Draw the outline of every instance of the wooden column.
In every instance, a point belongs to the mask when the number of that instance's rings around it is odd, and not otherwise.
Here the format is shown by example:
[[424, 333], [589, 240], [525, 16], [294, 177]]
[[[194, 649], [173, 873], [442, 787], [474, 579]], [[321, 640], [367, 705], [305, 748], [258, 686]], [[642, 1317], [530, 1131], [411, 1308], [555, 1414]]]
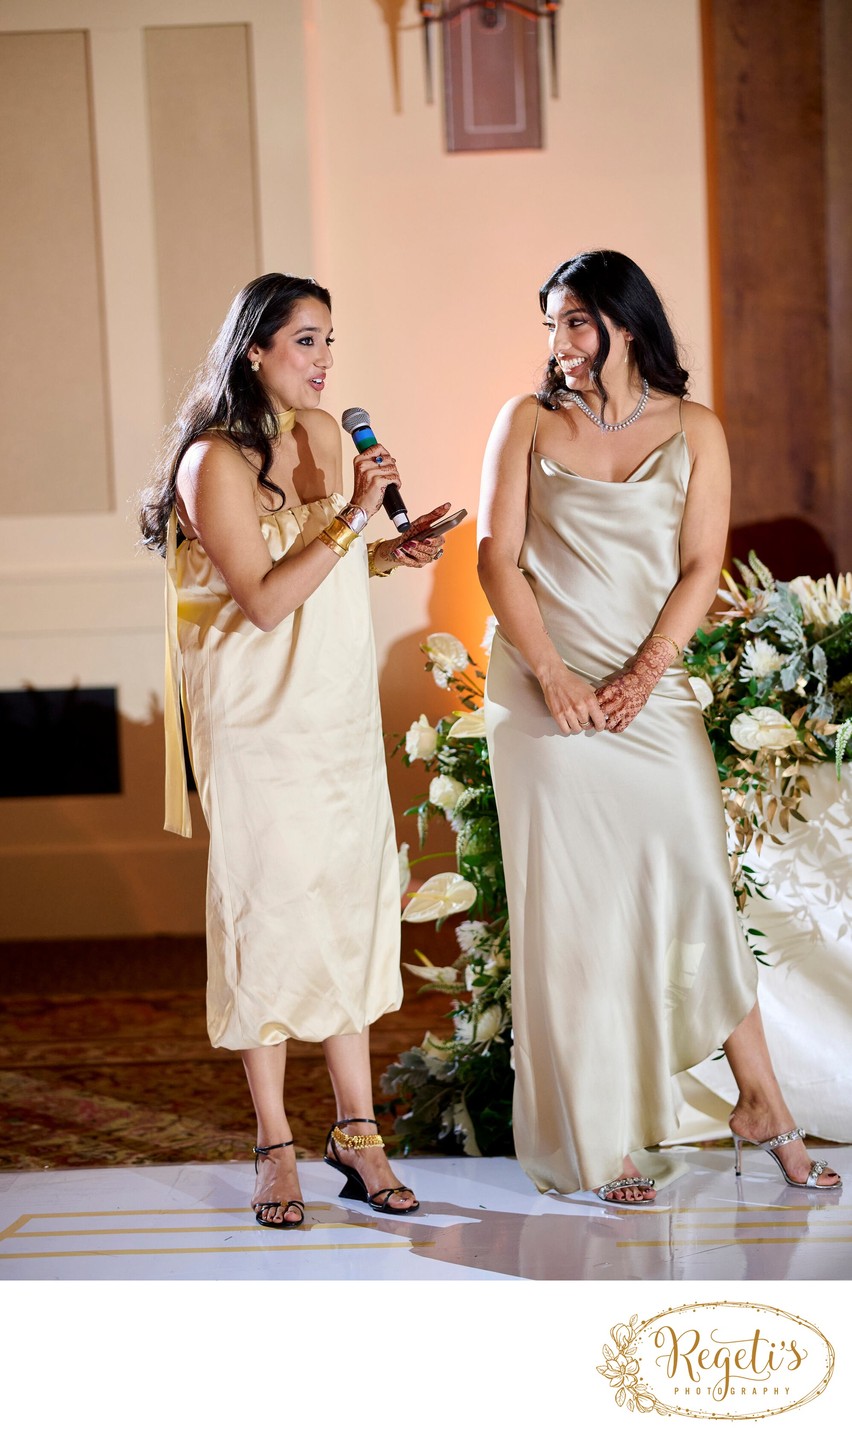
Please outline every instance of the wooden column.
[[[824, 44], [824, 10], [833, 8], [830, 0], [703, 0], [714, 322], [716, 401], [728, 434], [734, 473], [733, 526], [747, 536], [784, 516], [799, 521], [799, 541], [785, 539], [791, 573], [822, 561], [852, 562], [837, 523], [844, 489], [848, 505], [852, 476], [847, 468], [840, 474], [833, 423], [834, 333], [849, 324], [849, 290], [838, 309], [838, 279], [832, 280], [828, 264], [839, 265], [841, 245], [829, 246], [829, 191], [836, 193], [841, 172], [848, 174], [849, 151], [841, 152], [839, 117], [832, 120], [834, 171], [827, 171], [826, 65], [839, 69], [843, 60]], [[832, 113], [843, 111], [843, 92], [837, 75]], [[832, 21], [836, 30], [849, 30], [839, 5]]]

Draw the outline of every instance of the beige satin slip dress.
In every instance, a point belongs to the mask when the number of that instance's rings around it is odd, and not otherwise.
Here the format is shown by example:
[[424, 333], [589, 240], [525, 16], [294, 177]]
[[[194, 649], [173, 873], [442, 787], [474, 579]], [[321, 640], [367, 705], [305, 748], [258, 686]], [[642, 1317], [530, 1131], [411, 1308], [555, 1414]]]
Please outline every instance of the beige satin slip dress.
[[[755, 1004], [756, 966], [743, 934], [732, 893], [720, 786], [701, 712], [681, 662], [671, 665], [628, 730], [563, 736], [548, 712], [539, 685], [520, 654], [497, 628], [487, 676], [485, 714], [507, 880], [512, 950], [515, 1085], [514, 1136], [519, 1160], [540, 1191], [590, 1189], [621, 1175], [623, 1156], [671, 1137], [677, 1125], [671, 1077], [711, 1055]], [[519, 562], [552, 640], [568, 667], [595, 686], [621, 668], [651, 632], [679, 574], [679, 534], [691, 468], [686, 438], [681, 429], [649, 454], [624, 483], [603, 483], [576, 474], [532, 448], [530, 463], [527, 527]]]
[[[357, 1032], [401, 1004], [399, 870], [383, 743], [365, 540], [360, 537], [302, 606], [267, 633], [245, 618], [198, 539], [175, 545], [175, 515], [170, 524], [167, 561], [167, 829], [190, 833], [179, 723], [181, 693], [195, 778], [210, 836], [207, 889], [208, 1029], [212, 1045], [238, 1050], [276, 1043], [289, 1037], [310, 1041]], [[274, 561], [305, 548], [346, 502], [337, 495], [257, 516]]]

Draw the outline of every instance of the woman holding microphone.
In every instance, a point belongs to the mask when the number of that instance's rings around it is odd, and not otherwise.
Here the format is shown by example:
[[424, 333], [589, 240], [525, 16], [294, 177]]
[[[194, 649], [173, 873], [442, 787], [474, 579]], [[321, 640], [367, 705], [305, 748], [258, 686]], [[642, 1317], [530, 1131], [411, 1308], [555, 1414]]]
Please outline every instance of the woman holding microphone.
[[322, 1043], [339, 1114], [326, 1142], [326, 1160], [347, 1177], [343, 1193], [385, 1213], [409, 1213], [419, 1205], [388, 1165], [372, 1108], [368, 1026], [400, 1003], [398, 862], [385, 763], [367, 581], [401, 566], [420, 567], [440, 558], [443, 540], [425, 533], [448, 504], [415, 521], [406, 533], [365, 546], [363, 530], [380, 508], [386, 485], [400, 482], [394, 459], [380, 444], [355, 458], [352, 502], [344, 498], [340, 430], [319, 407], [333, 357], [330, 294], [313, 280], [271, 273], [249, 283], [236, 297], [197, 381], [177, 416], [167, 454], [141, 509], [144, 541], [164, 555], [167, 563], [166, 828], [190, 833], [179, 719], [182, 694], [190, 754], [210, 838], [207, 892], [208, 1028], [212, 1045], [240, 1051], [257, 1117], [254, 1207], [258, 1224], [287, 1229], [303, 1222], [304, 1208], [283, 1097], [288, 1037]]

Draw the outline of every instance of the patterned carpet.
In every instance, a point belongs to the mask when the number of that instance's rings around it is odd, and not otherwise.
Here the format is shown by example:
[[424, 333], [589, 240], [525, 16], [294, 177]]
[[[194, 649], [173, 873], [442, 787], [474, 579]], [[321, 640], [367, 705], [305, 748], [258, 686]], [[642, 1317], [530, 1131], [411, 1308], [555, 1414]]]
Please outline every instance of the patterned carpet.
[[[128, 962], [121, 964], [122, 941], [77, 942], [75, 952], [65, 945], [65, 967], [60, 945], [0, 946], [0, 1168], [19, 1170], [246, 1160], [254, 1140], [253, 1113], [239, 1056], [210, 1048], [205, 1029], [203, 988], [196, 983], [203, 940], [148, 940], [145, 963], [138, 953], [140, 941], [127, 941]], [[320, 1047], [290, 1042], [285, 1098], [300, 1158], [317, 1158], [334, 1115], [333, 1098]], [[446, 996], [419, 996], [417, 982], [407, 975], [404, 1009], [380, 1020], [373, 1028], [373, 1071], [375, 1081], [400, 1051], [421, 1039], [426, 1028], [448, 1031]], [[429, 950], [436, 962], [450, 962], [457, 952], [450, 927]], [[36, 972], [40, 983], [53, 972], [55, 987], [73, 986], [83, 992], [21, 993]], [[132, 979], [148, 980], [150, 987], [139, 992], [103, 992], [106, 981], [114, 983], [119, 972], [125, 985]], [[391, 1115], [380, 1115], [385, 1136], [391, 1132]]]

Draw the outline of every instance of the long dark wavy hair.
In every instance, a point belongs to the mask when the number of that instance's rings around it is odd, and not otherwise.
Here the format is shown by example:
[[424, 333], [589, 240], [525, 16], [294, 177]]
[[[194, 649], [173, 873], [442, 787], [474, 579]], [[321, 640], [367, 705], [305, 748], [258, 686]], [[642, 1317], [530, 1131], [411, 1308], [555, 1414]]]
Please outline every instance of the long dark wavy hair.
[[[545, 314], [551, 291], [564, 289], [577, 298], [597, 328], [599, 345], [592, 373], [593, 383], [600, 397], [602, 415], [608, 397], [600, 375], [610, 350], [610, 343], [603, 316], [616, 326], [627, 330], [633, 335], [632, 351], [639, 373], [653, 389], [678, 396], [686, 395], [689, 378], [688, 372], [681, 364], [677, 343], [660, 297], [644, 272], [628, 257], [614, 250], [597, 250], [581, 253], [558, 266], [539, 289], [541, 311]], [[550, 356], [537, 398], [544, 407], [553, 410], [560, 408], [568, 391], [562, 371], [555, 358]]]
[[331, 309], [330, 293], [313, 279], [273, 272], [250, 281], [235, 297], [221, 329], [181, 406], [167, 437], [152, 483], [140, 496], [140, 525], [145, 546], [165, 554], [168, 519], [175, 502], [176, 475], [180, 464], [190, 445], [207, 431], [216, 428], [235, 445], [259, 458], [258, 483], [284, 501], [283, 491], [267, 477], [273, 461], [272, 440], [277, 432], [276, 410], [246, 355], [253, 345], [268, 349], [277, 331], [288, 322], [299, 299], [314, 298]]

